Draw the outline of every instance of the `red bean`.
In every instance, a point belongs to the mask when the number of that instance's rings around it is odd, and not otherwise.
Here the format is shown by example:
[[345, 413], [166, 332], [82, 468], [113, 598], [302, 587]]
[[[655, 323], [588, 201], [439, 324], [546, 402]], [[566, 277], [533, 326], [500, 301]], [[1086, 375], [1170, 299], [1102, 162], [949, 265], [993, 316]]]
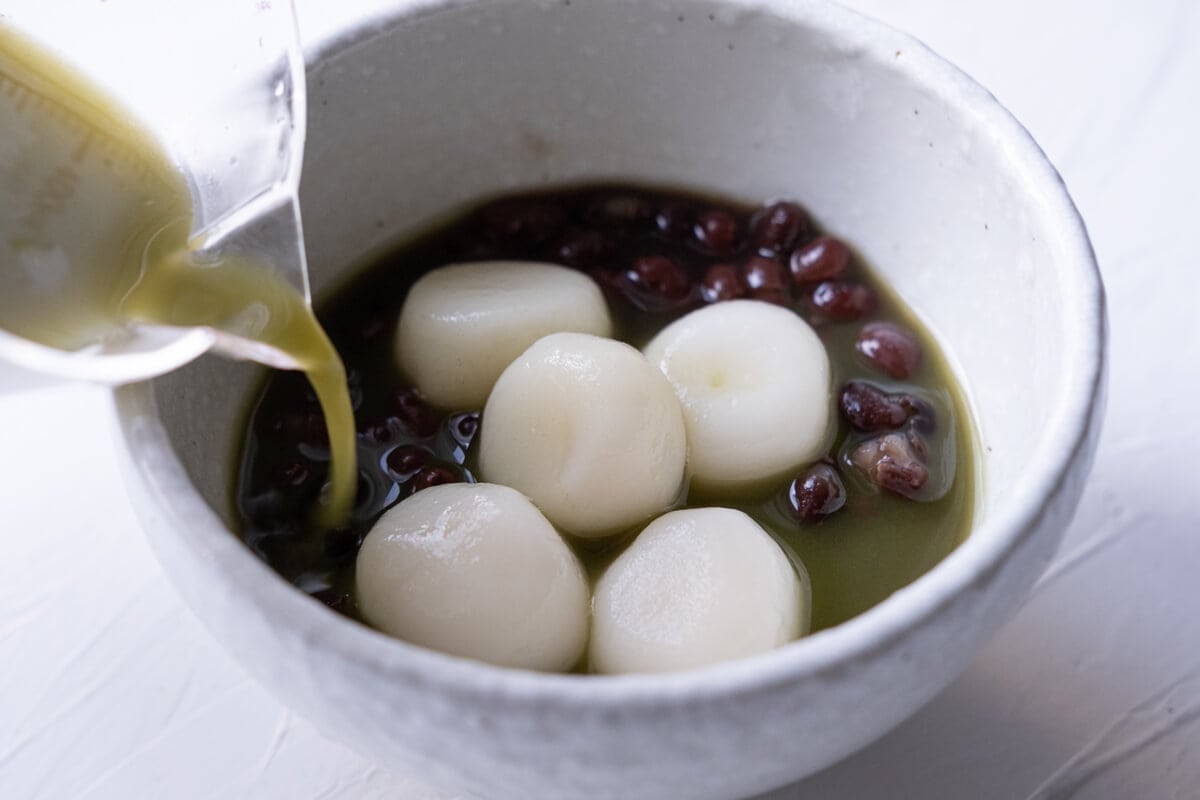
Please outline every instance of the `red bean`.
[[683, 202], [673, 201], [664, 204], [659, 210], [655, 218], [655, 225], [659, 232], [666, 238], [672, 241], [681, 242], [687, 241], [692, 234], [696, 211], [692, 205]]
[[790, 264], [793, 280], [797, 283], [812, 283], [840, 278], [844, 275], [848, 267], [850, 255], [848, 248], [839, 240], [832, 237], [822, 236], [798, 248], [792, 253]]
[[839, 510], [844, 506], [846, 497], [845, 489], [836, 471], [827, 464], [819, 463], [802, 473], [793, 480], [788, 489], [789, 510], [796, 519], [803, 522], [814, 522]]
[[811, 298], [812, 304], [820, 316], [835, 322], [854, 321], [872, 311], [877, 305], [876, 294], [869, 288], [860, 284], [841, 281], [825, 281], [814, 288]]
[[761, 254], [775, 255], [786, 253], [804, 235], [808, 233], [810, 224], [808, 216], [804, 209], [797, 204], [788, 202], [779, 202], [764, 208], [755, 214], [751, 221], [750, 243]]
[[613, 294], [626, 295], [628, 287], [626, 284], [623, 273], [610, 269], [597, 269], [589, 273], [599, 286], [605, 291]]
[[399, 482], [406, 482], [430, 461], [430, 453], [423, 448], [412, 445], [404, 445], [392, 450], [387, 456], [385, 461], [387, 468], [393, 479]]
[[909, 415], [904, 406], [891, 395], [867, 383], [859, 381], [851, 381], [844, 386], [840, 398], [840, 406], [842, 414], [853, 427], [861, 431], [870, 432], [900, 428], [908, 419]]
[[745, 284], [753, 293], [762, 290], [774, 292], [786, 292], [788, 287], [787, 272], [783, 265], [776, 260], [761, 256], [752, 256], [742, 266], [742, 277]]
[[566, 265], [579, 268], [590, 268], [603, 265], [612, 257], [614, 249], [612, 242], [602, 234], [596, 231], [577, 229], [566, 234], [556, 250], [557, 260]]
[[729, 212], [719, 209], [711, 209], [700, 214], [694, 227], [694, 234], [697, 241], [710, 252], [717, 254], [726, 254], [733, 250], [739, 235], [739, 227], [737, 219]]
[[911, 499], [917, 499], [929, 478], [929, 471], [923, 462], [925, 457], [925, 446], [918, 434], [910, 430], [905, 432], [892, 432], [865, 441], [855, 447], [850, 454], [850, 462], [865, 474], [870, 480], [881, 488]]
[[434, 467], [423, 467], [412, 480], [412, 489], [414, 493], [436, 485], [458, 482], [460, 477], [446, 468], [433, 466]]
[[436, 412], [426, 404], [415, 389], [405, 388], [396, 392], [394, 405], [398, 418], [406, 428], [417, 436], [426, 437], [433, 435], [437, 430], [440, 424], [440, 419]]
[[839, 398], [841, 413], [855, 429], [866, 432], [897, 429], [909, 423], [918, 431], [928, 433], [936, 429], [936, 419], [933, 407], [926, 401], [907, 393], [888, 393], [864, 381], [850, 381], [844, 386]]
[[700, 287], [701, 296], [707, 302], [711, 303], [729, 300], [743, 296], [746, 290], [738, 271], [734, 266], [724, 263], [711, 265], [706, 272]]
[[658, 305], [657, 301], [665, 301], [669, 305], [685, 300], [691, 293], [691, 282], [684, 268], [673, 259], [663, 256], [643, 256], [635, 259], [630, 269], [626, 271], [625, 278], [632, 287], [650, 298], [653, 305]]
[[922, 349], [918, 341], [908, 330], [889, 322], [878, 321], [865, 324], [857, 339], [855, 348], [866, 360], [881, 371], [893, 378], [903, 380], [910, 378], [918, 369], [922, 355]]

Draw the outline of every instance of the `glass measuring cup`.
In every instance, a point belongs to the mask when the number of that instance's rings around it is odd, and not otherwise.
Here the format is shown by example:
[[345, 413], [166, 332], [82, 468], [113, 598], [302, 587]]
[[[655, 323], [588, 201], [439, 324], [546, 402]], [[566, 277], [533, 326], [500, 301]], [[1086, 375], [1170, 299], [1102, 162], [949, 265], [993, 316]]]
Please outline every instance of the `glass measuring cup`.
[[[305, 126], [304, 75], [292, 4], [286, 0], [238, 0], [172, 5], [154, 0], [3, 0], [0, 4], [0, 27], [37, 43], [107, 92], [152, 134], [185, 176], [190, 202], [192, 251], [201, 261], [243, 258], [275, 272], [308, 298], [307, 274], [297, 198]], [[93, 308], [95, 297], [120, 295], [119, 276], [93, 259], [108, 237], [128, 226], [128, 210], [95, 195], [99, 183], [86, 177], [107, 170], [127, 187], [156, 180], [155, 172], [128, 160], [131, 137], [116, 142], [91, 126], [70, 123], [84, 109], [65, 101], [54, 81], [0, 74], [0, 389], [30, 383], [32, 374], [120, 383], [168, 372], [211, 348], [285, 367], [294, 367], [281, 353], [237, 335], [236, 326], [190, 328], [122, 324]]]

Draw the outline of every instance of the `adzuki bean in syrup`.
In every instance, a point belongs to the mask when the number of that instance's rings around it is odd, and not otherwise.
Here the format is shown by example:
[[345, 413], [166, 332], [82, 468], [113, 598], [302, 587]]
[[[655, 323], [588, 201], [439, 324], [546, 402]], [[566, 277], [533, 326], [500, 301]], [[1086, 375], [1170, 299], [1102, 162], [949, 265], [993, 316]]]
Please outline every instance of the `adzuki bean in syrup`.
[[[513, 259], [555, 262], [591, 274], [607, 295], [619, 338], [639, 347], [674, 318], [707, 304], [748, 297], [788, 307], [811, 324], [827, 347], [833, 369], [832, 401], [837, 411], [825, 459], [737, 497], [706, 497], [691, 491], [686, 505], [722, 505], [743, 509], [769, 530], [812, 580], [813, 630], [831, 626], [867, 609], [925, 572], [957, 545], [969, 530], [974, 490], [971, 426], [958, 390], [938, 348], [889, 289], [871, 273], [844, 240], [819, 230], [808, 210], [790, 199], [753, 207], [722, 199], [630, 186], [600, 186], [497, 198], [396, 248], [363, 269], [319, 307], [319, 315], [348, 367], [356, 414], [360, 479], [358, 504], [348, 525], [332, 531], [316, 528], [310, 511], [324, 486], [329, 455], [323, 419], [302, 378], [285, 373], [270, 374], [249, 415], [236, 487], [242, 537], [281, 574], [330, 608], [354, 617], [353, 560], [364, 534], [384, 510], [425, 487], [475, 479], [473, 447], [481, 422], [478, 409], [435, 409], [401, 380], [392, 359], [395, 323], [407, 289], [418, 275], [445, 264], [469, 260]], [[576, 548], [594, 579], [627, 539]], [[780, 418], [777, 435], [788, 436], [790, 419]]]

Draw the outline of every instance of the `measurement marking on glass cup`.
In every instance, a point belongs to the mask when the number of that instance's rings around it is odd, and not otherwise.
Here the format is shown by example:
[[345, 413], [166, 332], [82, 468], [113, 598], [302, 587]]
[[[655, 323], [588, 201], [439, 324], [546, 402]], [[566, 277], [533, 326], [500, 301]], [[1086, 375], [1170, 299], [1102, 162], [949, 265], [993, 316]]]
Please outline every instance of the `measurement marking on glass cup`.
[[[138, 182], [151, 182], [153, 177], [143, 161], [127, 143], [99, 131], [78, 112], [24, 82], [0, 72], [0, 92], [5, 98], [10, 109], [26, 120], [29, 133], [35, 136], [47, 130], [54, 130], [69, 139], [75, 137], [67, 163], [61, 163], [48, 172], [30, 196], [30, 204], [25, 214], [20, 216], [21, 224], [29, 235], [36, 237], [43, 233], [50, 218], [65, 212], [74, 198], [82, 179], [76, 167], [83, 165], [90, 153], [94, 153], [106, 168], [121, 167]], [[98, 146], [99, 152], [94, 152], [93, 145]]]

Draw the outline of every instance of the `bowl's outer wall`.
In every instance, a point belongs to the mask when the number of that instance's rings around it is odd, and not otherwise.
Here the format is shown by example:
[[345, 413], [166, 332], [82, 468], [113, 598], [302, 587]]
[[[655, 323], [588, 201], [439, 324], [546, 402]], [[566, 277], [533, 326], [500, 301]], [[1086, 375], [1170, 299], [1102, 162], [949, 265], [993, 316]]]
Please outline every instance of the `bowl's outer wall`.
[[[849, 238], [931, 325], [967, 382], [981, 428], [987, 476], [978, 533], [933, 574], [854, 622], [757, 660], [673, 679], [547, 678], [497, 670], [425, 653], [341, 619], [291, 590], [233, 538], [229, 478], [244, 408], [228, 398], [246, 396], [257, 370], [209, 358], [152, 384], [122, 388], [116, 398], [132, 472], [132, 492], [158, 557], [196, 613], [260, 680], [319, 727], [391, 766], [491, 797], [731, 797], [769, 788], [819, 769], [881, 735], [946, 686], [1015, 608], [1052, 554], [1083, 487], [1101, 407], [1082, 403], [1072, 360], [1100, 359], [1086, 313], [1063, 313], [1097, 299], [1068, 297], [1081, 270], [1078, 242], [1065, 233], [1061, 187], [1028, 164], [1029, 143], [1014, 147], [974, 105], [991, 101], [948, 70], [937, 85], [920, 81], [943, 73], [919, 45], [818, 2], [789, 4], [783, 17], [748, 4], [550, 3], [498, 0], [418, 5], [329, 46], [310, 68], [309, 135], [302, 198], [314, 288], [329, 288], [369, 253], [474, 198], [514, 188], [609, 177], [705, 188], [756, 200], [787, 196], [805, 201], [826, 227]], [[1021, 484], [1030, 464], [1046, 457], [1042, 446], [1064, 440], [1063, 426], [1071, 427], [1072, 464], [1049, 486]], [[1006, 526], [984, 524], [1010, 511]]]

